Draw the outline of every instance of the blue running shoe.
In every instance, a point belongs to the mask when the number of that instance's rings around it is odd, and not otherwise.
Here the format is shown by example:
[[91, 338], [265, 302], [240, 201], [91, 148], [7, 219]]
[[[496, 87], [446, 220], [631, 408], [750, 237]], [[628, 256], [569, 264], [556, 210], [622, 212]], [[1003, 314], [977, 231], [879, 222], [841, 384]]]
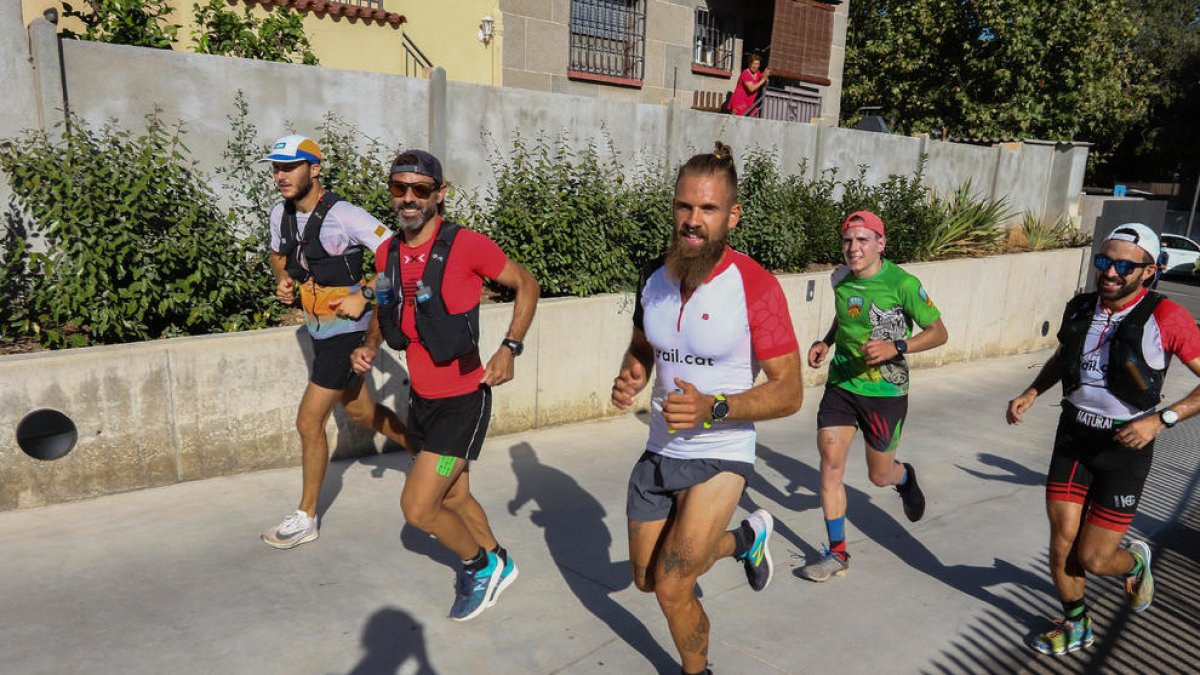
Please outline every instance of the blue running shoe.
[[477, 616], [490, 605], [488, 601], [493, 593], [502, 573], [502, 566], [497, 556], [487, 551], [488, 563], [483, 569], [473, 573], [463, 569], [459, 571], [456, 581], [456, 597], [450, 612], [450, 619], [461, 622], [467, 621]]
[[751, 528], [755, 534], [755, 538], [749, 549], [742, 559], [748, 581], [753, 591], [763, 591], [769, 584], [773, 575], [773, 567], [768, 545], [768, 541], [773, 531], [773, 518], [767, 511], [760, 509], [752, 513], [743, 523]]
[[519, 569], [508, 553], [499, 558], [502, 564], [502, 569], [499, 580], [486, 605], [489, 607], [496, 603], [501, 593], [519, 577]]

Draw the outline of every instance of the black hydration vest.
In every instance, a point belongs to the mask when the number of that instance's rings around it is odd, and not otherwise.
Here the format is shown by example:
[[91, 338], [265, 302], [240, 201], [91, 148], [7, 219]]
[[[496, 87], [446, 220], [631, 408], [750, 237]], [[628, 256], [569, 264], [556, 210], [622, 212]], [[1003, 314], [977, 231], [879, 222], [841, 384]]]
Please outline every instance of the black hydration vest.
[[[307, 220], [303, 235], [298, 230], [295, 204], [289, 200], [284, 202], [279, 253], [286, 257], [286, 272], [298, 283], [304, 283], [311, 276], [318, 285], [338, 287], [351, 286], [362, 280], [363, 254], [361, 246], [351, 246], [342, 255], [330, 256], [320, 242], [319, 235], [324, 219], [332, 208], [341, 198], [330, 190], [323, 194]], [[301, 262], [301, 255], [307, 264], [307, 270]]]
[[[1154, 369], [1147, 364], [1142, 351], [1142, 341], [1145, 325], [1163, 296], [1151, 290], [1119, 324], [1109, 341], [1109, 351], [1106, 375], [1108, 390], [1119, 399], [1141, 410], [1149, 410], [1158, 405], [1161, 399], [1161, 391], [1166, 375], [1166, 367], [1160, 370]], [[1062, 345], [1061, 361], [1064, 397], [1082, 386], [1080, 371], [1086, 339], [1098, 297], [1098, 293], [1086, 293], [1077, 296], [1068, 302], [1062, 325], [1057, 336]]]
[[421, 302], [403, 296], [399, 253], [401, 236], [393, 236], [388, 245], [386, 274], [396, 289], [395, 301], [387, 305], [380, 305], [377, 315], [381, 331], [388, 345], [397, 350], [405, 350], [410, 343], [400, 326], [402, 304], [407, 302], [413, 305], [419, 341], [427, 350], [435, 363], [443, 364], [472, 353], [477, 350], [479, 330], [479, 303], [462, 314], [449, 314], [442, 296], [442, 287], [446, 264], [453, 242], [461, 227], [448, 221], [443, 221], [432, 247], [422, 277], [422, 283], [433, 292], [428, 300]]

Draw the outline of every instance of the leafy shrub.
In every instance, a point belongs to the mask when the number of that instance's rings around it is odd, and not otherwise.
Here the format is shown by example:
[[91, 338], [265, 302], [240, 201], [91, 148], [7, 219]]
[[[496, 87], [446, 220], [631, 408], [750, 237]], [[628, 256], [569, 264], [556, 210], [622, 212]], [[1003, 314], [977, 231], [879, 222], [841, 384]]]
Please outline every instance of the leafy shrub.
[[540, 282], [544, 296], [574, 295], [581, 296], [613, 291], [628, 285], [632, 257], [617, 246], [631, 228], [625, 170], [613, 156], [603, 160], [594, 144], [579, 152], [571, 149], [564, 134], [552, 140], [541, 138], [531, 144], [518, 137], [508, 158], [493, 157], [495, 185], [482, 200], [469, 200], [468, 209], [472, 226], [488, 234], [514, 260], [530, 271]]
[[62, 30], [63, 37], [161, 49], [171, 49], [176, 39], [180, 26], [169, 22], [169, 17], [173, 12], [170, 0], [86, 0], [86, 6], [80, 11], [68, 2], [63, 3], [63, 17], [81, 20], [85, 27], [84, 33]]
[[248, 4], [241, 15], [227, 7], [224, 0], [209, 0], [207, 5], [193, 4], [198, 30], [192, 37], [194, 51], [198, 53], [223, 55], [279, 62], [298, 62], [309, 65], [316, 65], [318, 61], [303, 27], [303, 16], [285, 7], [267, 9], [269, 15], [261, 19], [255, 16]]
[[1007, 200], [979, 199], [973, 195], [971, 181], [967, 180], [947, 197], [941, 197], [935, 194], [930, 199], [930, 210], [936, 214], [938, 223], [931, 236], [923, 242], [920, 259], [928, 260], [960, 255], [972, 255], [995, 252], [1001, 249], [1006, 236], [1002, 224], [1014, 215], [1007, 205]]
[[43, 236], [48, 253], [31, 253], [24, 262], [32, 280], [23, 311], [29, 329], [44, 346], [57, 347], [132, 341], [188, 334], [236, 330], [269, 325], [275, 305], [265, 302], [265, 270], [258, 268], [241, 240], [233, 234], [233, 218], [219, 209], [206, 179], [187, 162], [181, 126], [167, 127], [156, 112], [148, 116], [145, 133], [136, 136], [109, 123], [96, 130], [72, 117], [56, 139], [45, 132], [30, 132], [16, 142], [0, 146], [0, 163], [20, 207], [32, 219], [31, 234]]
[[776, 166], [776, 157], [773, 153], [756, 149], [747, 154], [742, 173], [739, 177], [739, 197], [743, 210], [741, 220], [730, 234], [731, 245], [753, 258], [769, 270], [795, 270], [805, 268], [810, 261], [804, 228], [799, 220], [799, 180], [794, 176], [781, 176]]
[[390, 161], [399, 150], [388, 148], [383, 142], [365, 135], [356, 127], [347, 123], [344, 118], [330, 112], [325, 115], [317, 141], [325, 156], [320, 175], [321, 185], [335, 192], [343, 198], [369, 212], [384, 223], [395, 221], [388, 188]]

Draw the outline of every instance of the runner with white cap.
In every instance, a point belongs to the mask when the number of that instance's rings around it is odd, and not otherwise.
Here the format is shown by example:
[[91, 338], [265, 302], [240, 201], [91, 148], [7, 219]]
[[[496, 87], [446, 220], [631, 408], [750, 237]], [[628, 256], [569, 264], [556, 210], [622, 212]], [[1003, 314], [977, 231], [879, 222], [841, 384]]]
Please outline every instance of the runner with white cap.
[[1093, 260], [1098, 291], [1079, 295], [1068, 302], [1058, 337], [1060, 345], [1028, 389], [1008, 403], [1008, 424], [1019, 424], [1038, 396], [1062, 380], [1063, 386], [1062, 408], [1046, 483], [1047, 514], [1050, 525], [1049, 568], [1065, 615], [1046, 631], [1033, 636], [1029, 645], [1041, 653], [1060, 655], [1083, 649], [1093, 643], [1092, 623], [1085, 604], [1086, 573], [1123, 578], [1128, 605], [1133, 612], [1143, 612], [1152, 603], [1151, 546], [1137, 539], [1122, 547], [1121, 542], [1133, 520], [1151, 464], [1155, 436], [1200, 411], [1200, 386], [1183, 399], [1160, 409], [1161, 390], [1172, 353], [1200, 377], [1200, 329], [1184, 308], [1149, 289], [1159, 273], [1160, 238], [1147, 225], [1132, 223], [1115, 227]]

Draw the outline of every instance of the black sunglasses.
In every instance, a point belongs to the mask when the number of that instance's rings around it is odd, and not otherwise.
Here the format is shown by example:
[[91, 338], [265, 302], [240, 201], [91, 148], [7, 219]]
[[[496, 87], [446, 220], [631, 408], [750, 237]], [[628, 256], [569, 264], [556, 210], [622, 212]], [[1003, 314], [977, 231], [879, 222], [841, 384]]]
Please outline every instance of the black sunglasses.
[[1106, 272], [1110, 267], [1115, 269], [1117, 275], [1124, 277], [1131, 273], [1133, 270], [1147, 267], [1155, 263], [1136, 263], [1132, 261], [1119, 259], [1115, 260], [1104, 254], [1096, 254], [1093, 263], [1096, 269], [1102, 272]]
[[436, 183], [419, 182], [413, 183], [407, 183], [399, 181], [389, 181], [389, 190], [392, 196], [396, 198], [404, 198], [410, 189], [417, 199], [427, 199], [440, 188]]

